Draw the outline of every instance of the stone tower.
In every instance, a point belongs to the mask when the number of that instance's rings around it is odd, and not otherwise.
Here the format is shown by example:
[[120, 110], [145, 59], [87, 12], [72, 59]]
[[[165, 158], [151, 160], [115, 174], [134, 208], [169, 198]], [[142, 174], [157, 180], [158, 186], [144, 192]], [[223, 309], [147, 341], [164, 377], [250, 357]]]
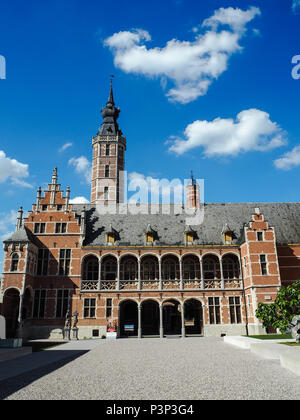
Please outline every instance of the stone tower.
[[124, 200], [124, 189], [122, 173], [124, 171], [125, 163], [126, 138], [124, 137], [122, 132], [119, 128], [117, 121], [121, 110], [115, 106], [113, 94], [112, 81], [111, 83], [109, 95], [106, 107], [102, 109], [103, 121], [98, 133], [92, 140], [93, 153], [92, 170], [91, 197], [91, 203], [96, 204], [111, 204], [122, 203]]

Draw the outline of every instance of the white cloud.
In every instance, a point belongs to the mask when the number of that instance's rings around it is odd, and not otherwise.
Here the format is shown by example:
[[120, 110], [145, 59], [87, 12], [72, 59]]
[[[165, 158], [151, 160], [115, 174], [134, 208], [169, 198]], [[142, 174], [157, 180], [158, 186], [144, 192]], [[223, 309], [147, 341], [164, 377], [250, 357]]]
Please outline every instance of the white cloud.
[[13, 234], [17, 219], [17, 211], [13, 210], [8, 211], [10, 212], [1, 212], [0, 215], [0, 241], [7, 239]]
[[[128, 201], [131, 203], [133, 202], [148, 203], [170, 203], [171, 201], [175, 203], [182, 203], [184, 195], [184, 186], [180, 179], [175, 179], [170, 180], [166, 179], [159, 179], [144, 175], [136, 172], [128, 173], [128, 191], [130, 192], [135, 191], [135, 194], [131, 195]], [[173, 194], [174, 200], [171, 200]]]
[[[208, 89], [212, 82], [220, 76], [228, 68], [228, 61], [232, 54], [241, 50], [239, 42], [246, 30], [246, 24], [260, 14], [260, 9], [252, 7], [245, 11], [231, 8], [226, 9], [222, 8], [216, 11], [213, 16], [205, 20], [201, 27], [211, 27], [202, 35], [197, 33], [193, 42], [174, 39], [167, 42], [166, 46], [162, 48], [156, 47], [148, 50], [145, 43], [151, 41], [151, 36], [147, 31], [140, 29], [135, 29], [131, 31], [123, 31], [114, 34], [104, 41], [104, 45], [109, 47], [113, 53], [115, 66], [127, 73], [141, 74], [147, 77], [156, 77], [168, 79], [174, 82], [175, 86], [166, 93], [167, 97], [172, 101], [183, 103], [188, 103], [207, 93]], [[227, 30], [218, 30], [220, 25], [228, 25]], [[196, 34], [198, 28], [194, 27], [192, 31]]]
[[88, 204], [89, 202], [89, 200], [82, 196], [77, 196], [79, 197], [76, 197], [70, 200], [70, 204]]
[[91, 173], [92, 169], [91, 164], [86, 157], [82, 156], [78, 158], [71, 158], [68, 162], [68, 164], [75, 167], [75, 171], [79, 174], [83, 176], [84, 181], [89, 184], [90, 184], [91, 180]]
[[279, 169], [285, 170], [289, 170], [297, 166], [300, 166], [300, 145], [299, 145], [295, 147], [290, 151], [285, 153], [281, 158], [277, 159], [274, 161], [274, 165]]
[[59, 152], [63, 152], [64, 151], [68, 148], [73, 146], [73, 143], [70, 142], [65, 144], [59, 149]]
[[184, 133], [186, 138], [172, 138], [173, 144], [169, 147], [169, 151], [176, 153], [177, 155], [181, 155], [188, 151], [201, 146], [206, 157], [219, 156], [234, 156], [240, 153], [253, 150], [260, 151], [266, 151], [281, 146], [286, 143], [285, 134], [278, 124], [271, 121], [268, 113], [255, 109], [249, 109], [241, 112], [237, 115], [236, 120], [217, 118], [212, 121], [195, 121], [187, 126]]
[[293, 0], [292, 7], [293, 12], [296, 12], [297, 10], [300, 6], [300, 0]]
[[10, 159], [12, 158], [6, 157], [5, 151], [0, 151], [0, 182], [5, 182], [8, 180], [10, 180], [12, 184], [32, 188], [32, 186], [24, 181], [23, 178], [27, 178], [29, 175], [28, 168], [28, 164], [24, 164], [19, 162], [15, 159]]

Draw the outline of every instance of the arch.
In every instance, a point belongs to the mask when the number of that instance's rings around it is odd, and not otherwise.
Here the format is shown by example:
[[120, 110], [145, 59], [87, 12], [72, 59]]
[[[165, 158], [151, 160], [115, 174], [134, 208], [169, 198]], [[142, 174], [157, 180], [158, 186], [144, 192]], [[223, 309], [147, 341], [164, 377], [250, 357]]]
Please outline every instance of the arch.
[[189, 298], [184, 301], [184, 321], [185, 331], [186, 335], [199, 335], [203, 333], [203, 315], [202, 304], [200, 300], [193, 298]]
[[159, 262], [158, 257], [152, 254], [147, 254], [142, 256], [141, 261], [141, 276], [142, 280], [155, 280], [159, 278]]
[[20, 292], [16, 287], [12, 287], [5, 290], [3, 298], [3, 302], [2, 313], [5, 318], [6, 322], [6, 334], [7, 338], [15, 338], [19, 322], [19, 316], [20, 296]]
[[206, 281], [207, 278], [208, 280], [219, 279], [221, 278], [221, 273], [219, 256], [213, 253], [207, 253], [203, 256], [202, 260], [202, 263], [203, 277]]
[[182, 257], [182, 271], [183, 279], [186, 280], [191, 280], [200, 279], [201, 277], [201, 273], [200, 262], [199, 257], [194, 254], [187, 254]]
[[178, 300], [174, 299], [168, 299], [163, 301], [162, 306], [163, 304], [163, 331], [164, 335], [181, 335], [181, 304]]
[[138, 277], [138, 262], [137, 257], [129, 254], [123, 256], [120, 260], [120, 280], [136, 280]]
[[135, 300], [129, 299], [123, 299], [119, 304], [119, 336], [124, 337], [137, 336], [138, 332], [138, 304]]
[[116, 280], [116, 279], [118, 275], [118, 261], [117, 257], [112, 254], [107, 254], [102, 258], [101, 263], [101, 280]]
[[179, 256], [176, 255], [171, 253], [168, 253], [163, 255], [161, 259], [162, 275], [162, 279], [165, 280], [173, 280], [178, 279], [180, 278], [180, 274], [179, 261], [180, 261]]
[[224, 279], [234, 279], [234, 278], [238, 279], [240, 276], [240, 262], [239, 258], [236, 254], [232, 253], [228, 253], [223, 256], [222, 257], [222, 263], [223, 275]]
[[81, 272], [83, 281], [84, 280], [98, 280], [99, 276], [99, 257], [93, 254], [87, 254], [82, 260], [82, 270]]
[[145, 336], [149, 335], [154, 336], [152, 335], [159, 336], [160, 316], [159, 303], [155, 300], [150, 298], [142, 301], [141, 306], [141, 323], [142, 335]]

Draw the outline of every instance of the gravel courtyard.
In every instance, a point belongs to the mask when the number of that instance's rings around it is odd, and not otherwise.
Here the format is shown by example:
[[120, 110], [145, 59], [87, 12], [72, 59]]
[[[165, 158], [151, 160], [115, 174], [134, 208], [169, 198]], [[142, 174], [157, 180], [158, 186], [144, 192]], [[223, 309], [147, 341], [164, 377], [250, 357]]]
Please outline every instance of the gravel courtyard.
[[[34, 358], [48, 357], [48, 363], [29, 371], [0, 381], [0, 399], [54, 400], [69, 399], [89, 400], [93, 399], [124, 400], [156, 400], [247, 399], [300, 399], [300, 377], [282, 368], [279, 362], [262, 359], [246, 350], [239, 349], [224, 343], [221, 338], [202, 337], [181, 339], [143, 339], [101, 340], [91, 343], [90, 350], [55, 361], [54, 355], [58, 354], [58, 350], [53, 349], [23, 357], [23, 361], [17, 359], [7, 362], [0, 363], [0, 379], [1, 377], [1, 366], [12, 369], [18, 363], [29, 361], [34, 364]], [[76, 342], [73, 347], [84, 348], [84, 343]], [[64, 345], [55, 349], [62, 349]]]

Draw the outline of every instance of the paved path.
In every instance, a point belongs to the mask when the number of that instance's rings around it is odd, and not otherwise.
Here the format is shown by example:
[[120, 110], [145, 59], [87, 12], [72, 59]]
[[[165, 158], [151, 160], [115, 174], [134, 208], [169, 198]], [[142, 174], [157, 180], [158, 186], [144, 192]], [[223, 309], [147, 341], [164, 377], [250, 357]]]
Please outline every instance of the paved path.
[[300, 377], [282, 368], [279, 362], [263, 359], [247, 350], [240, 349], [224, 343], [221, 338], [201, 338], [171, 339], [134, 339], [85, 341], [65, 344], [56, 348], [7, 362], [0, 363], [0, 399], [27, 399], [31, 400], [46, 399], [76, 399], [141, 400], [238, 399], [300, 399]]

